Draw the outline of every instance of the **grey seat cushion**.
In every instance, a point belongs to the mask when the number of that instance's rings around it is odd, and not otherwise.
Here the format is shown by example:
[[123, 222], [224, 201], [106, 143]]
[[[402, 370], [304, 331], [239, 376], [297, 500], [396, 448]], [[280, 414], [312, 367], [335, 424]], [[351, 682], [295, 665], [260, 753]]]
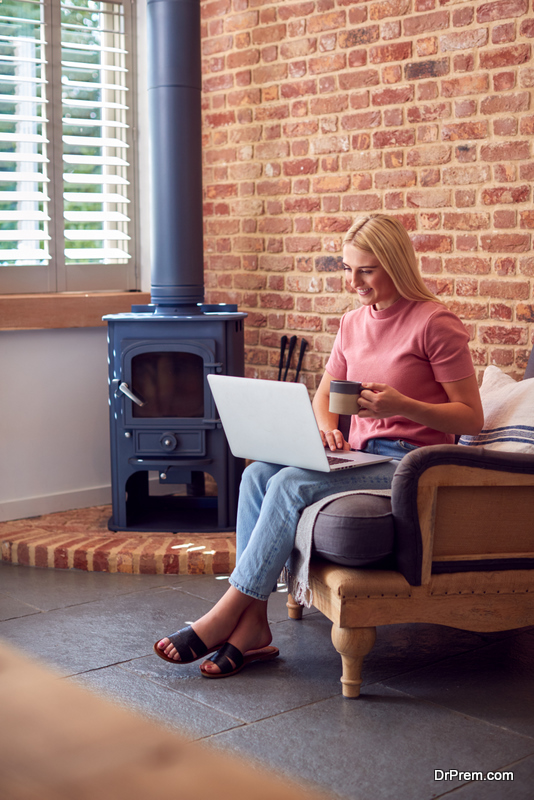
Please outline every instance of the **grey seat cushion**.
[[361, 567], [370, 564], [376, 564], [390, 557], [394, 548], [394, 526], [390, 499], [386, 497], [361, 494], [337, 499], [325, 506], [318, 514], [313, 531], [313, 547], [314, 553], [327, 560], [340, 565]]

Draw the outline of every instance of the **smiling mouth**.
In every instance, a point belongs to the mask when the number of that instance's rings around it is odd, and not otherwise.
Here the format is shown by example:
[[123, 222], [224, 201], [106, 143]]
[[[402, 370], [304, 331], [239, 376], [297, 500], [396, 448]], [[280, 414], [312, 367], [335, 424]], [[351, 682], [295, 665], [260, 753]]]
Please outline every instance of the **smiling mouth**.
[[361, 295], [365, 295], [372, 291], [371, 287], [366, 289], [358, 289], [357, 292]]

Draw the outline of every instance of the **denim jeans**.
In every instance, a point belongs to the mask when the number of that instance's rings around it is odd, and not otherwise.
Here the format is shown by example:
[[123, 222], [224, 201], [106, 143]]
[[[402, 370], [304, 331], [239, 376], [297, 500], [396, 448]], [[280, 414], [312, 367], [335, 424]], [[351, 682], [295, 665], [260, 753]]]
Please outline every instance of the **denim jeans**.
[[240, 486], [236, 533], [237, 537], [236, 566], [229, 579], [231, 584], [241, 592], [256, 599], [267, 600], [292, 550], [297, 526], [302, 510], [320, 499], [339, 492], [364, 489], [389, 489], [397, 465], [404, 455], [418, 446], [404, 442], [376, 438], [367, 443], [366, 452], [393, 457], [393, 461], [328, 473], [254, 461], [244, 472]]

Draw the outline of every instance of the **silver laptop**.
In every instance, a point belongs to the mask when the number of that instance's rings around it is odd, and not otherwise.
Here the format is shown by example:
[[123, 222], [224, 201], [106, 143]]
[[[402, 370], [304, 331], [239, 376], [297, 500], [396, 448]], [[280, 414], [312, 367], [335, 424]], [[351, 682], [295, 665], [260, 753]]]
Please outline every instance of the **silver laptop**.
[[289, 383], [220, 375], [207, 375], [208, 380], [232, 454], [236, 457], [327, 472], [390, 461], [390, 457], [373, 455], [360, 451], [341, 451], [333, 452], [323, 446], [320, 434], [306, 387], [299, 383]]

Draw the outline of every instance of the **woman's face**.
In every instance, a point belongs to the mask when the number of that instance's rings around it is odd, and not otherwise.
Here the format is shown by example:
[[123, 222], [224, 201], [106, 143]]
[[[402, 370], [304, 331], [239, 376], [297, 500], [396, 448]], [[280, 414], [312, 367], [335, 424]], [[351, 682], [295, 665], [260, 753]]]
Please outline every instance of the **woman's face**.
[[379, 262], [375, 255], [358, 249], [350, 243], [343, 248], [343, 267], [347, 276], [348, 287], [357, 294], [362, 305], [373, 306], [378, 310], [382, 310], [390, 306], [398, 300], [400, 296], [391, 278]]

